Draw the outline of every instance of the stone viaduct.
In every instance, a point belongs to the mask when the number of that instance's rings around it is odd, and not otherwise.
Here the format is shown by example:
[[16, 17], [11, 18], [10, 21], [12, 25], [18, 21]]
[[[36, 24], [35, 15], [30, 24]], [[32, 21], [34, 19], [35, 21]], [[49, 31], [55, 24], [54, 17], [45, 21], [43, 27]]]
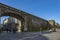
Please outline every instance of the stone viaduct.
[[42, 18], [40, 18], [38, 17], [25, 12], [14, 8], [4, 4], [0, 3], [0, 17], [5, 16], [10, 16], [18, 19], [21, 20], [21, 31], [29, 31], [36, 30], [40, 30], [42, 28], [40, 27], [46, 28], [48, 23], [47, 20], [46, 20]]

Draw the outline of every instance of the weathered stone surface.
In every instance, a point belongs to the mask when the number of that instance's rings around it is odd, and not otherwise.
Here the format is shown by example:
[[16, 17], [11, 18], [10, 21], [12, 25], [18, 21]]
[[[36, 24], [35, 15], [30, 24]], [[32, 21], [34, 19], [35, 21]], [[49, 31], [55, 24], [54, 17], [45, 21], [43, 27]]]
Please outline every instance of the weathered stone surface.
[[32, 31], [33, 30], [40, 31], [40, 28], [44, 29], [43, 28], [43, 27], [47, 27], [47, 20], [37, 17], [33, 15], [29, 14], [25, 12], [14, 8], [1, 3], [0, 4], [0, 16], [9, 16], [14, 17], [20, 20], [21, 20], [21, 30], [24, 31]]

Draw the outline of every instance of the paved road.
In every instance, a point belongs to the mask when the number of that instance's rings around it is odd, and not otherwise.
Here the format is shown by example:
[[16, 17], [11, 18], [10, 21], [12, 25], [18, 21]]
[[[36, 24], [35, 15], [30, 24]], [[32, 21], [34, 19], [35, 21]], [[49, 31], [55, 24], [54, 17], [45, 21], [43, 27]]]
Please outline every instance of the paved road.
[[57, 32], [55, 32], [48, 34], [42, 34], [51, 40], [60, 40], [60, 29], [58, 29]]
[[15, 33], [9, 33], [11, 32], [7, 33], [6, 32], [0, 33], [0, 40], [60, 40], [60, 29], [58, 29], [57, 32], [51, 32], [47, 31], [43, 32], [27, 32]]

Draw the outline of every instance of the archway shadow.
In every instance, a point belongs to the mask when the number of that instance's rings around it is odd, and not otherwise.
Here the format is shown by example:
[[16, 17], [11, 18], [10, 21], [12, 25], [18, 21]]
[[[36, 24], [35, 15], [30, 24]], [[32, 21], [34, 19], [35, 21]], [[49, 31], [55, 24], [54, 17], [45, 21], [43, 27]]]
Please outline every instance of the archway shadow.
[[0, 40], [49, 40], [49, 38], [45, 36], [41, 35], [34, 34], [32, 33], [28, 34], [26, 31], [25, 33], [23, 32], [19, 33], [15, 33], [17, 34], [11, 33], [6, 33], [4, 34], [3, 32], [2, 36], [0, 33], [1, 37], [0, 35]]

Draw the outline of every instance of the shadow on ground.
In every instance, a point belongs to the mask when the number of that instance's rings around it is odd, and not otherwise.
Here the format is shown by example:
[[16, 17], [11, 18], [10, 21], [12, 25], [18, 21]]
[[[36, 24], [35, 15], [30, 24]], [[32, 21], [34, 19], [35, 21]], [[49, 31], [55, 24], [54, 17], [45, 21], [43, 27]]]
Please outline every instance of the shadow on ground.
[[[50, 34], [54, 32], [52, 31], [45, 31], [41, 32], [41, 34]], [[55, 32], [56, 32], [56, 31], [55, 30]]]
[[38, 34], [31, 32], [27, 32], [15, 33], [8, 33], [4, 32], [0, 34], [0, 40], [50, 40], [48, 38], [40, 34]]
[[38, 35], [37, 37], [31, 38], [23, 39], [26, 40], [48, 40], [50, 39], [42, 35]]

